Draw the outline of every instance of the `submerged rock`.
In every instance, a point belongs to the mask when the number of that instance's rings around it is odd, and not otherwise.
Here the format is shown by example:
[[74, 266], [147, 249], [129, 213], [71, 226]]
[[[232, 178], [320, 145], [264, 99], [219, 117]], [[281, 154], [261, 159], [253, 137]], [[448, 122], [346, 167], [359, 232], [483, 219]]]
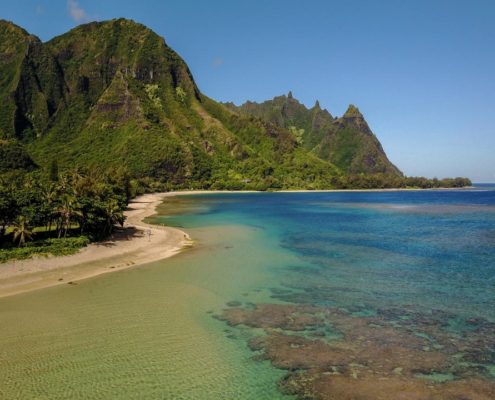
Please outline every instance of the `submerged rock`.
[[[303, 399], [374, 400], [400, 398], [411, 400], [429, 399], [436, 400], [459, 399], [486, 400], [495, 398], [495, 382], [481, 363], [493, 363], [493, 346], [495, 338], [491, 335], [486, 335], [491, 329], [480, 320], [470, 322], [477, 329], [464, 336], [445, 331], [446, 321], [453, 316], [437, 310], [424, 315], [416, 311], [395, 309], [381, 310], [375, 316], [357, 316], [353, 313], [363, 307], [344, 309], [305, 305], [279, 304], [259, 304], [250, 308], [227, 308], [219, 318], [234, 326], [241, 325], [264, 330], [265, 335], [252, 337], [247, 344], [256, 354], [255, 359], [269, 360], [275, 367], [291, 371], [279, 383], [280, 390]], [[341, 334], [327, 338], [325, 332], [330, 328]], [[404, 325], [395, 324], [397, 319], [407, 321]]]

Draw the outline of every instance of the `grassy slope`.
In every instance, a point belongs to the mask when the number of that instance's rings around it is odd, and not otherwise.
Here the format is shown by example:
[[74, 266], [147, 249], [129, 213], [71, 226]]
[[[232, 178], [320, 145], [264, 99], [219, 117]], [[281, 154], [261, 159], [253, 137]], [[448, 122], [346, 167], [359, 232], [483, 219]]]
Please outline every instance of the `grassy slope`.
[[[238, 116], [199, 92], [187, 66], [179, 56], [167, 46], [164, 40], [142, 25], [123, 19], [100, 23], [93, 23], [81, 26], [48, 42], [47, 46], [62, 68], [69, 93], [51, 120], [50, 127], [40, 138], [30, 142], [29, 149], [36, 162], [47, 166], [51, 159], [57, 158], [61, 166], [78, 165], [97, 165], [113, 168], [125, 165], [137, 176], [151, 175], [179, 186], [240, 185], [247, 182], [255, 187], [328, 187], [332, 178], [339, 173], [335, 167], [310, 155], [298, 146], [293, 136], [287, 131], [251, 118]], [[295, 168], [301, 165], [307, 165], [302, 171]]]
[[400, 171], [389, 161], [379, 141], [369, 128], [365, 120], [356, 107], [350, 106], [342, 118], [335, 118], [326, 110], [321, 109], [318, 102], [309, 110], [290, 95], [280, 96], [262, 103], [248, 102], [238, 107], [230, 103], [226, 104], [229, 108], [242, 114], [252, 115], [299, 133], [301, 137], [302, 145], [320, 158], [329, 161], [347, 173], [384, 173], [394, 175], [401, 175]]

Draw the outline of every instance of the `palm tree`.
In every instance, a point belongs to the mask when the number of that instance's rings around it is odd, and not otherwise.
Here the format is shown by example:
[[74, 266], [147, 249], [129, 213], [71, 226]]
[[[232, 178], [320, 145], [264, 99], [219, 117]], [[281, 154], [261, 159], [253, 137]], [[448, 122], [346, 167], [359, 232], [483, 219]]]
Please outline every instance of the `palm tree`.
[[60, 200], [60, 204], [56, 211], [59, 216], [58, 231], [58, 237], [60, 238], [63, 232], [65, 237], [70, 226], [71, 220], [74, 216], [81, 216], [80, 206], [78, 202], [76, 197], [70, 194], [66, 193], [61, 196]]
[[123, 227], [125, 219], [121, 208], [116, 200], [110, 200], [106, 205], [105, 209], [107, 220], [107, 232], [110, 233], [114, 225], [118, 223]]
[[46, 214], [47, 222], [46, 228], [49, 236], [51, 233], [51, 228], [53, 220], [53, 213], [54, 205], [57, 199], [57, 195], [58, 195], [56, 186], [53, 184], [48, 184], [46, 188], [43, 191], [43, 196], [48, 216]]
[[18, 241], [18, 246], [24, 245], [28, 241], [32, 239], [33, 233], [29, 227], [29, 222], [25, 216], [20, 216], [16, 221], [13, 226], [13, 231], [14, 237], [13, 235], [14, 242]]

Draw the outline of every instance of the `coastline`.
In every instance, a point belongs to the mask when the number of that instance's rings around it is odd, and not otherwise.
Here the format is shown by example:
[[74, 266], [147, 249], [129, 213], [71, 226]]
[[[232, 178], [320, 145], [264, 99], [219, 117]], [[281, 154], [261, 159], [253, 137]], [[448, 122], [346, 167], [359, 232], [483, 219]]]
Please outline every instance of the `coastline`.
[[[183, 249], [192, 245], [192, 241], [187, 233], [179, 229], [145, 223], [144, 219], [156, 213], [156, 209], [166, 198], [180, 194], [180, 192], [145, 194], [132, 200], [125, 212], [126, 220], [123, 230], [117, 232], [105, 241], [93, 243], [82, 249], [76, 254], [65, 256], [39, 257], [26, 260], [10, 261], [0, 265], [0, 298], [63, 284], [77, 284], [78, 281], [156, 261], [168, 258], [178, 253]], [[148, 239], [145, 230], [150, 230], [151, 234]]]
[[[173, 197], [183, 195], [196, 195], [230, 193], [265, 193], [267, 192], [243, 190], [239, 191], [231, 190], [183, 190], [172, 192], [165, 192], [141, 195], [132, 200], [125, 212], [126, 222], [122, 231], [118, 231], [105, 241], [92, 243], [75, 254], [66, 256], [58, 256], [40, 257], [24, 260], [15, 260], [0, 264], [0, 298], [63, 284], [77, 284], [78, 281], [168, 258], [178, 253], [183, 249], [192, 245], [192, 241], [187, 233], [177, 228], [156, 225], [145, 223], [144, 219], [156, 213], [156, 208], [168, 197]], [[441, 188], [421, 189], [407, 188], [385, 189], [341, 189], [319, 190], [285, 190], [275, 191], [281, 193], [384, 192], [438, 190], [444, 191], [457, 190], [471, 190], [475, 187], [463, 188]], [[149, 240], [145, 232], [148, 228], [152, 234]]]

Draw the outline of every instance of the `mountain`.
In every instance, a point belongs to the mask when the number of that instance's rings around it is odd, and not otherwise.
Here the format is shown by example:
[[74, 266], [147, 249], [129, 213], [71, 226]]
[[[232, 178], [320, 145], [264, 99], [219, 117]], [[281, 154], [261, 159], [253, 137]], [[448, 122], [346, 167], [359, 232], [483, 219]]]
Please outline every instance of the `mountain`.
[[0, 99], [2, 106], [0, 110], [0, 139], [31, 139], [47, 130], [50, 118], [54, 113], [64, 96], [64, 85], [62, 72], [53, 56], [44, 44], [35, 36], [28, 34], [25, 30], [5, 21], [0, 21]]
[[290, 95], [277, 97], [263, 104], [247, 103], [240, 107], [216, 102], [200, 92], [186, 63], [167, 44], [164, 39], [145, 26], [126, 18], [81, 25], [45, 43], [11, 22], [0, 20], [0, 157], [0, 171], [41, 169], [98, 168], [103, 170], [124, 172], [137, 180], [155, 183], [159, 188], [264, 189], [293, 188], [320, 189], [338, 187], [378, 187], [408, 185], [400, 172], [387, 158], [380, 144], [357, 109], [352, 105], [342, 118], [335, 118], [317, 104], [309, 110]]
[[249, 101], [238, 107], [231, 103], [224, 104], [230, 109], [245, 115], [252, 115], [291, 131], [296, 135], [302, 146], [320, 158], [331, 162], [347, 173], [363, 173], [368, 174], [381, 173], [393, 175], [402, 175], [398, 168], [389, 161], [378, 139], [373, 133], [357, 107], [350, 105], [344, 115], [339, 118], [334, 118], [326, 109], [322, 109], [318, 101], [310, 110], [294, 98], [291, 92], [286, 96], [279, 96], [262, 103], [257, 103]]
[[126, 167], [134, 177], [150, 177], [176, 186], [215, 187], [243, 187], [249, 184], [252, 188], [285, 187], [327, 187], [342, 174], [335, 166], [305, 151], [289, 131], [251, 117], [238, 115], [200, 92], [186, 63], [166, 44], [165, 40], [143, 25], [124, 18], [82, 25], [45, 43], [10, 22], [0, 21], [1, 71], [0, 96], [5, 105], [0, 116], [0, 147], [11, 141], [22, 143], [36, 164], [46, 168], [55, 159], [61, 168], [79, 166], [98, 166], [112, 169]]

